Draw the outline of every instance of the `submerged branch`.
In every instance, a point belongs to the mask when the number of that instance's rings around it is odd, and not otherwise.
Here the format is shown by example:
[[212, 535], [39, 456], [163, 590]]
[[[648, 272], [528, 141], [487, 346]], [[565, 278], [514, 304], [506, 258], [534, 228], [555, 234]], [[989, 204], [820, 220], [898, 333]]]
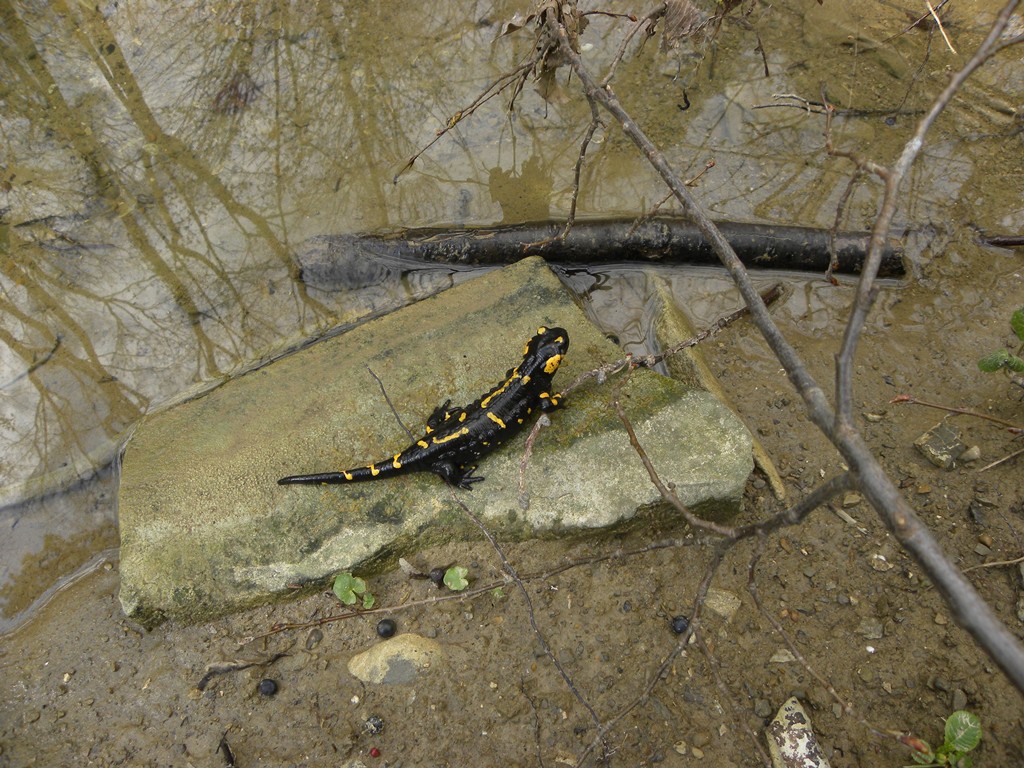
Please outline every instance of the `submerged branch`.
[[[343, 276], [337, 273], [352, 268], [344, 253], [355, 253], [371, 261], [487, 266], [513, 263], [535, 252], [554, 263], [581, 265], [621, 264], [720, 265], [714, 248], [696, 225], [677, 217], [657, 217], [642, 220], [610, 219], [575, 221], [566, 235], [566, 222], [542, 222], [503, 226], [462, 229], [409, 229], [386, 235], [341, 235], [328, 238], [331, 247], [318, 259], [300, 253], [303, 282], [314, 287], [336, 284]], [[857, 274], [865, 261], [870, 235], [865, 232], [834, 233], [827, 229], [728, 222], [718, 222], [717, 227], [742, 261], [753, 268], [824, 273]], [[899, 277], [905, 274], [901, 244], [890, 239], [882, 252], [881, 276]], [[524, 243], [538, 244], [526, 249]]]

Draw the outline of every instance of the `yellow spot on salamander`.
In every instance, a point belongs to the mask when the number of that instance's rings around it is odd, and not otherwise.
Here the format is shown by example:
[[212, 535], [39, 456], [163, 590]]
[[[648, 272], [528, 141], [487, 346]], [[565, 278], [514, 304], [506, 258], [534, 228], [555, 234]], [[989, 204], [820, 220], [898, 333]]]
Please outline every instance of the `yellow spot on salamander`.
[[427, 425], [425, 430], [428, 435], [434, 432], [434, 430], [431, 426]]
[[506, 390], [519, 376], [518, 367], [516, 367], [512, 372], [508, 379], [489, 393], [487, 396], [481, 399], [480, 404], [480, 409], [486, 409], [489, 405], [492, 399], [496, 397]]
[[432, 439], [435, 444], [441, 444], [465, 435], [469, 433], [469, 427], [463, 427], [463, 428], [448, 435], [443, 437], [438, 437], [436, 436]]
[[530, 382], [531, 378], [528, 374], [522, 378], [522, 383], [524, 386], [528, 384]]
[[402, 467], [402, 463], [399, 461], [401, 454], [400, 454], [395, 454], [393, 458], [392, 465], [395, 469], [399, 469]]
[[380, 475], [380, 470], [374, 465], [372, 464], [368, 466], [368, 467], [371, 473], [371, 476], [376, 477], [379, 473]]
[[539, 395], [539, 399], [545, 400], [549, 400], [553, 406], [557, 406], [560, 399], [562, 395], [560, 393], [555, 395], [551, 395], [550, 393], [544, 392]]
[[505, 430], [506, 426], [505, 422], [492, 412], [488, 412], [487, 415], [490, 420], [497, 424], [501, 428]]
[[465, 421], [467, 415], [468, 414], [464, 411], [460, 413], [459, 419], [458, 419], [460, 423]]
[[[417, 445], [422, 448], [427, 448], [429, 447], [429, 443], [422, 439], [417, 441]], [[428, 434], [431, 431], [433, 430], [428, 430]]]
[[350, 472], [346, 471], [343, 471], [342, 473], [346, 480], [350, 481], [353, 480], [353, 476]]
[[563, 357], [562, 355], [552, 355], [546, 362], [543, 369], [546, 374], [553, 374], [557, 370]]

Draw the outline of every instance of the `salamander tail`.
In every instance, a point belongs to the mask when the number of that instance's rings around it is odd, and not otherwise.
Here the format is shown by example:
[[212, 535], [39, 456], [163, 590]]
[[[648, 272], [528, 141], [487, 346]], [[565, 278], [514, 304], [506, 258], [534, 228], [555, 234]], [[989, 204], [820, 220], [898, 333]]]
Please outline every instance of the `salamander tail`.
[[352, 473], [348, 473], [349, 477], [345, 473], [337, 472], [326, 472], [313, 474], [288, 476], [282, 478], [277, 481], [279, 485], [298, 484], [333, 484], [349, 482]]
[[382, 475], [394, 474], [403, 467], [397, 457], [370, 465], [366, 465], [339, 472], [328, 472], [284, 477], [278, 480], [278, 484], [282, 485], [297, 484], [340, 484], [370, 480], [374, 479]]

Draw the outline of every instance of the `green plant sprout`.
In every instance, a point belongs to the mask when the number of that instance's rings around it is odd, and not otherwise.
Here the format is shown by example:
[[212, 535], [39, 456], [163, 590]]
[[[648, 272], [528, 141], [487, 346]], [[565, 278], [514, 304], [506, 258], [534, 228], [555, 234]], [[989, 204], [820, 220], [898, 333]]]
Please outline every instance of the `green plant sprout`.
[[461, 591], [467, 588], [469, 581], [465, 578], [468, 573], [468, 569], [461, 566], [452, 566], [445, 571], [443, 582], [451, 591]]
[[344, 605], [354, 605], [361, 595], [363, 608], [368, 610], [374, 605], [375, 597], [368, 591], [366, 583], [362, 578], [356, 577], [350, 572], [345, 572], [337, 575], [333, 585], [333, 592]]
[[1011, 329], [1021, 342], [1016, 352], [1011, 352], [1004, 348], [983, 357], [978, 361], [978, 365], [981, 370], [987, 372], [993, 372], [1005, 369], [1012, 377], [1012, 373], [1024, 373], [1024, 307], [1020, 307], [1012, 315], [1010, 321]]
[[966, 754], [976, 748], [981, 739], [981, 726], [979, 717], [965, 710], [959, 710], [952, 713], [945, 722], [944, 743], [934, 751], [926, 741], [911, 737], [905, 737], [902, 741], [916, 751], [911, 755], [916, 763], [902, 768], [945, 768], [972, 768], [972, 758]]

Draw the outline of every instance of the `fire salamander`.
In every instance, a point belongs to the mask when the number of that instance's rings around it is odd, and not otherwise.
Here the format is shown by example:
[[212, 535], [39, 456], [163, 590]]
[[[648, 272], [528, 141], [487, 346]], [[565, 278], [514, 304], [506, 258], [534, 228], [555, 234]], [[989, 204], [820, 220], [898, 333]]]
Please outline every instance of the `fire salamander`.
[[278, 484], [336, 484], [369, 480], [414, 471], [433, 471], [450, 485], [467, 490], [485, 478], [471, 474], [476, 468], [475, 461], [495, 449], [520, 431], [534, 410], [548, 411], [558, 407], [561, 395], [551, 393], [551, 382], [568, 348], [569, 338], [565, 329], [541, 327], [525, 347], [523, 359], [519, 365], [507, 372], [504, 380], [470, 405], [460, 409], [451, 409], [449, 400], [435, 410], [428, 420], [423, 436], [404, 450], [385, 460], [345, 471], [291, 476], [280, 479]]

